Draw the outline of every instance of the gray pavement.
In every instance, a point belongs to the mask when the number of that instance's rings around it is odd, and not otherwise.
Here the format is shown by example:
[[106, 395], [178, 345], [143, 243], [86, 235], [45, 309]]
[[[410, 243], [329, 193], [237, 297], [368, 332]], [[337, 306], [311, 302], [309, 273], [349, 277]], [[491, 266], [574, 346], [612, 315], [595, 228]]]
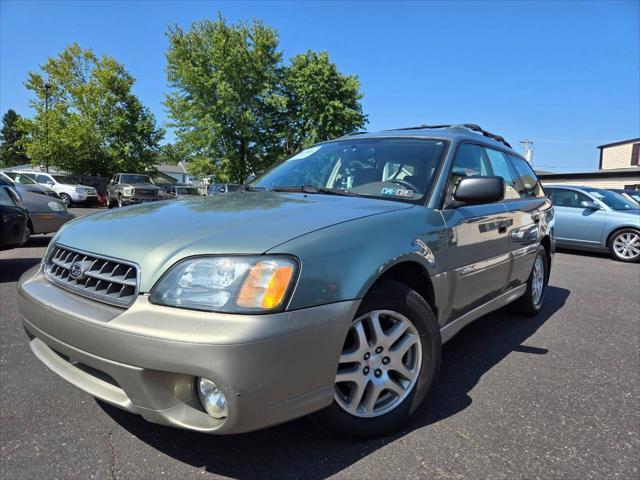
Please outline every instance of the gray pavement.
[[[445, 346], [440, 377], [423, 410], [409, 429], [393, 437], [365, 442], [345, 442], [325, 435], [304, 419], [259, 432], [229, 437], [208, 436], [150, 424], [138, 417], [98, 402], [50, 372], [32, 356], [16, 310], [16, 281], [20, 274], [39, 261], [49, 237], [34, 238], [23, 248], [0, 253], [0, 479], [90, 478], [115, 479], [194, 478], [302, 478], [309, 480], [328, 477], [361, 479], [414, 478], [459, 479], [567, 478], [572, 479], [639, 478], [640, 456], [640, 265], [620, 264], [600, 255], [565, 252], [556, 255], [544, 310], [537, 318], [518, 318], [502, 310], [476, 321]], [[78, 215], [97, 211], [74, 209]]]

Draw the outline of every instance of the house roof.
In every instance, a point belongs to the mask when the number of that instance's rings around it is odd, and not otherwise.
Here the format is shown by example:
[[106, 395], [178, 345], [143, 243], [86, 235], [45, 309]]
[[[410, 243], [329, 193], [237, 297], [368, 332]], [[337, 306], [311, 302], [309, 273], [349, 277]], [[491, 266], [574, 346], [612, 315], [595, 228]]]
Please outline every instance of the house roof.
[[600, 149], [615, 146], [622, 145], [630, 143], [640, 142], [640, 138], [632, 138], [634, 139], [630, 139], [611, 143], [601, 145], [596, 148]]
[[187, 173], [186, 168], [185, 170], [184, 165], [180, 164], [175, 165], [167, 164], [159, 164], [155, 166], [157, 167], [156, 168], [159, 172], [168, 173], [174, 173], [183, 174]]

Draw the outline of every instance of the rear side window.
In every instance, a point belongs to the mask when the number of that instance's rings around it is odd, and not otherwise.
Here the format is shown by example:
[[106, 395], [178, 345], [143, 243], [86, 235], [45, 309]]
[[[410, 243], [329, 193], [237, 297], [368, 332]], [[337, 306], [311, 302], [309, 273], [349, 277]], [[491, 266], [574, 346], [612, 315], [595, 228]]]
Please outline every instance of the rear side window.
[[526, 161], [515, 156], [509, 155], [509, 158], [518, 175], [518, 179], [522, 189], [521, 193], [523, 197], [544, 197], [544, 193], [540, 183], [532, 168], [530, 166]]
[[575, 208], [582, 208], [580, 204], [583, 201], [590, 201], [590, 199], [585, 195], [579, 192], [573, 190], [561, 189], [551, 189], [549, 193], [549, 197], [551, 201], [554, 206], [562, 207]]
[[486, 148], [484, 149], [489, 159], [494, 175], [502, 177], [504, 181], [505, 191], [504, 200], [519, 199], [523, 197], [519, 192], [521, 189], [516, 179], [516, 175], [507, 158], [506, 155], [499, 151]]
[[16, 204], [9, 192], [7, 188], [8, 187], [0, 187], [0, 205], [5, 206], [12, 206], [10, 207], [16, 206]]

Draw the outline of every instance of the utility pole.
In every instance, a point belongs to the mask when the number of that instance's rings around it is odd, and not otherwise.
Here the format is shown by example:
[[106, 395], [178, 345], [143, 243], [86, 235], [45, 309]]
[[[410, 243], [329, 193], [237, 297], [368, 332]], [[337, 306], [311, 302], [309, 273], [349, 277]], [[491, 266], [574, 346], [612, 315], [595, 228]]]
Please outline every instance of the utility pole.
[[529, 139], [525, 139], [521, 141], [519, 141], [519, 143], [524, 145], [525, 159], [531, 164], [532, 164], [533, 158], [533, 141], [527, 140]]
[[45, 139], [46, 149], [45, 168], [46, 172], [49, 172], [49, 149], [48, 126], [48, 116], [49, 98], [49, 94], [51, 87], [49, 83], [44, 84], [45, 94]]

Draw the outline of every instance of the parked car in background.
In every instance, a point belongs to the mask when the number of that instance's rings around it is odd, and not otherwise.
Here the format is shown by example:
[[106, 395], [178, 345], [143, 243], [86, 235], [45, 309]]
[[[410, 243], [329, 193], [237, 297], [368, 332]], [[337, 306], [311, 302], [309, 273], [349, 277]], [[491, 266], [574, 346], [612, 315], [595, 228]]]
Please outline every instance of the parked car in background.
[[67, 206], [71, 206], [73, 204], [94, 205], [98, 202], [98, 197], [96, 189], [92, 187], [80, 184], [71, 176], [41, 172], [17, 172], [27, 175], [41, 185], [47, 186], [57, 193]]
[[207, 195], [214, 195], [218, 194], [229, 193], [237, 191], [243, 186], [238, 184], [224, 183], [216, 183], [208, 186], [207, 191]]
[[0, 178], [0, 250], [4, 250], [20, 246], [25, 243], [28, 238], [27, 224], [29, 219], [28, 214], [19, 196], [10, 183]]
[[19, 283], [19, 309], [35, 356], [57, 374], [100, 399], [157, 423], [217, 434], [239, 433], [272, 425], [315, 412], [317, 422], [339, 435], [370, 438], [400, 429], [419, 410], [439, 371], [442, 345], [473, 320], [510, 303], [519, 315], [537, 315], [543, 306], [553, 253], [553, 209], [529, 164], [501, 138], [471, 125], [447, 128], [421, 127], [347, 137], [313, 146], [276, 166], [237, 193], [179, 202], [160, 202], [100, 213], [74, 221], [51, 241], [42, 263], [24, 274]]
[[167, 187], [165, 194], [165, 198], [170, 199], [192, 198], [195, 197], [202, 196], [197, 187], [187, 186], [177, 186], [171, 186]]
[[29, 186], [29, 191], [36, 193], [41, 193], [55, 198], [60, 199], [59, 195], [47, 185], [42, 185], [38, 184], [35, 180], [26, 174], [13, 171], [5, 171], [1, 173], [3, 173], [17, 184]]
[[608, 189], [611, 191], [619, 194], [631, 201], [637, 204], [638, 204], [638, 208], [640, 208], [640, 191], [636, 190], [624, 189]]
[[556, 214], [555, 236], [558, 246], [587, 250], [608, 251], [614, 259], [626, 262], [640, 262], [640, 210], [638, 204], [612, 191], [588, 187], [552, 184], [544, 187], [554, 206]]
[[72, 213], [68, 212], [65, 204], [55, 193], [51, 191], [51, 196], [38, 185], [31, 185], [14, 182], [11, 178], [0, 171], [0, 179], [9, 183], [18, 194], [29, 214], [29, 218], [27, 222], [28, 235], [35, 234], [44, 234], [57, 231], [62, 225], [76, 217]]
[[161, 188], [155, 185], [150, 176], [144, 174], [124, 173], [118, 173], [112, 177], [107, 187], [107, 205], [110, 209], [115, 206], [120, 207], [133, 204], [161, 200], [163, 197]]

